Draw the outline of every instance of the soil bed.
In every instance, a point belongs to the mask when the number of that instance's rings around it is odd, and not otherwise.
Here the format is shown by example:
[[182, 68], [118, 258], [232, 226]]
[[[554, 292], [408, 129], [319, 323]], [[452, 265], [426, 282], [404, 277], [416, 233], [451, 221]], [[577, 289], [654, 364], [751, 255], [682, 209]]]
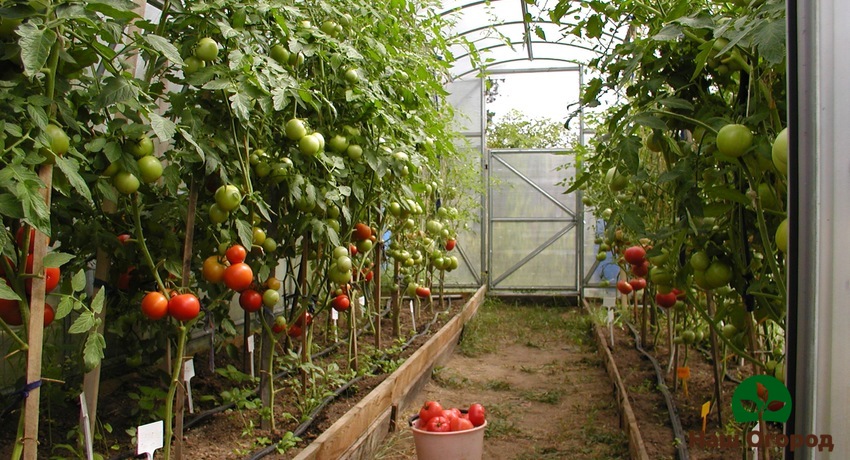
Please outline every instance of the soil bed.
[[[590, 334], [591, 320], [577, 308], [557, 304], [545, 305], [488, 299], [464, 331], [459, 348], [447, 363], [433, 372], [431, 380], [419, 395], [418, 401], [436, 400], [446, 407], [465, 408], [476, 402], [483, 404], [487, 410], [488, 426], [485, 433], [484, 459], [553, 459], [572, 458], [595, 459], [628, 458], [627, 439], [618, 425], [618, 416], [610, 382], [595, 351], [595, 345]], [[395, 460], [416, 458], [412, 435], [405, 422], [418, 411], [418, 407], [402, 408], [401, 420], [406, 424], [388, 438], [374, 459]]]

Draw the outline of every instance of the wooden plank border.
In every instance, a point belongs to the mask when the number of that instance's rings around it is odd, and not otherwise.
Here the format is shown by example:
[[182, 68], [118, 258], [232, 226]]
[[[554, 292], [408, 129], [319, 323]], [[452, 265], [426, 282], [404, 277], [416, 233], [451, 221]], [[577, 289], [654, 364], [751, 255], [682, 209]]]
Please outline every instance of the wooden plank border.
[[393, 405], [399, 406], [400, 412], [404, 410], [412, 390], [430, 378], [431, 371], [438, 360], [445, 357], [452, 351], [458, 340], [465, 324], [474, 316], [485, 297], [487, 290], [486, 285], [481, 287], [467, 302], [461, 312], [451, 320], [412, 355], [395, 371], [295, 457], [296, 460], [366, 458], [370, 453], [362, 451], [378, 445], [389, 432], [389, 415]]
[[[634, 460], [650, 460], [632, 407], [629, 398], [626, 387], [620, 375], [614, 359], [600, 325], [594, 324], [594, 336], [597, 346], [597, 351], [602, 359], [613, 385], [620, 415], [620, 425], [626, 432], [629, 443], [630, 458]], [[583, 298], [585, 310], [591, 308]]]

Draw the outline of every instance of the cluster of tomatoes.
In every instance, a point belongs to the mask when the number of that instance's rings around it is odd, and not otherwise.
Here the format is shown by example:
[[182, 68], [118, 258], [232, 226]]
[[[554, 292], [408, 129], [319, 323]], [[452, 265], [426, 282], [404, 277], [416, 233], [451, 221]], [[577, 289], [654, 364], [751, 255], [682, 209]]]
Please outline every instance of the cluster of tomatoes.
[[[23, 320], [18, 300], [0, 299], [0, 316], [9, 326], [22, 326]], [[45, 267], [45, 293], [50, 293], [58, 286], [60, 278], [60, 269], [57, 267]], [[29, 246], [27, 251], [26, 266], [26, 274], [32, 275], [33, 271], [33, 255], [35, 239], [35, 230], [31, 229], [29, 233]], [[53, 307], [49, 304], [45, 302], [44, 311], [44, 325], [45, 327], [52, 323], [55, 315]], [[19, 248], [23, 249], [26, 243], [24, 238], [25, 234], [24, 227], [20, 227], [16, 235], [16, 240]], [[32, 289], [33, 278], [29, 277], [25, 281], [25, 290], [29, 300]], [[2, 266], [0, 266], [0, 282], [4, 283], [11, 288]], [[14, 268], [10, 262], [13, 270]]]
[[426, 401], [421, 407], [418, 414], [418, 420], [416, 428], [431, 432], [455, 432], [469, 430], [484, 425], [486, 420], [486, 412], [484, 406], [478, 403], [471, 404], [465, 413], [456, 408], [444, 409], [442, 405], [436, 401]]
[[627, 295], [646, 288], [647, 283], [645, 277], [649, 271], [649, 262], [646, 258], [646, 252], [644, 248], [636, 245], [628, 248], [624, 251], [623, 256], [626, 262], [630, 264], [633, 277], [629, 280], [620, 280], [617, 284], [617, 288], [622, 294]]

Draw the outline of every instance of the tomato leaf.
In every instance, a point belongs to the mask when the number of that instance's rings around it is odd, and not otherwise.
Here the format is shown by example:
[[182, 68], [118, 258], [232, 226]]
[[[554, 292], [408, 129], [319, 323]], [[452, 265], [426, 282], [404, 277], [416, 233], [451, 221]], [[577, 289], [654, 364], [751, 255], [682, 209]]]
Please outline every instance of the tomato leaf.
[[83, 357], [86, 369], [89, 371], [97, 367], [100, 363], [104, 356], [103, 350], [105, 349], [106, 345], [104, 337], [96, 331], [92, 331], [89, 335], [84, 346]]
[[683, 35], [681, 26], [674, 24], [667, 24], [655, 35], [651, 39], [658, 41], [672, 41], [677, 40]]
[[229, 99], [231, 102], [231, 106], [238, 119], [246, 122], [249, 121], [252, 108], [252, 99], [246, 94], [242, 92], [239, 92], [232, 95]]
[[[85, 310], [77, 317], [67, 332], [74, 334], [86, 333], [93, 327], [94, 323], [94, 316], [92, 312], [88, 310]], [[102, 292], [103, 290], [99, 291]]]
[[87, 284], [87, 280], [86, 276], [85, 271], [81, 269], [72, 277], [72, 291], [76, 293], [77, 292], [82, 292], [85, 288]]
[[652, 129], [667, 130], [668, 128], [667, 124], [659, 118], [649, 113], [643, 112], [644, 113], [639, 113], [632, 117], [633, 122], [638, 124]]
[[79, 163], [75, 158], [69, 157], [67, 158], [59, 156], [55, 156], [55, 163], [77, 192], [90, 203], [93, 204], [91, 193], [85, 180], [79, 175]]
[[112, 76], [104, 78], [104, 84], [96, 100], [98, 108], [103, 109], [119, 103], [138, 100], [139, 96], [139, 90], [137, 86], [133, 84], [126, 78], [122, 76]]
[[760, 55], [771, 64], [778, 64], [783, 62], [786, 56], [786, 25], [785, 20], [764, 20], [756, 23], [752, 33], [752, 40]]
[[189, 132], [182, 128], [180, 128], [179, 131], [181, 135], [189, 144], [193, 146], [198, 154], [200, 162], [205, 160], [205, 155], [204, 151], [197, 143]]
[[126, 0], [96, 0], [85, 2], [84, 4], [87, 10], [97, 12], [109, 17], [120, 20], [129, 20], [140, 17], [133, 11], [138, 7], [134, 2]]
[[73, 309], [75, 303], [75, 299], [71, 296], [62, 296], [55, 313], [55, 320], [59, 320], [67, 316]]
[[155, 50], [162, 54], [167, 59], [173, 63], [180, 66], [184, 65], [184, 62], [177, 48], [165, 38], [154, 34], [144, 34], [144, 40]]
[[21, 202], [23, 208], [25, 220], [40, 231], [50, 236], [50, 211], [39, 192], [27, 187], [23, 184], [19, 183], [15, 191], [15, 194]]
[[0, 299], [13, 300], [21, 300], [20, 296], [12, 289], [10, 288], [5, 280], [2, 281], [4, 282], [0, 282]]
[[43, 267], [60, 267], [76, 257], [70, 254], [54, 251], [46, 254], [43, 260]]
[[253, 229], [251, 225], [247, 222], [243, 220], [239, 219], [236, 222], [237, 231], [239, 238], [241, 244], [246, 248], [251, 248], [253, 241]]
[[47, 62], [51, 49], [57, 38], [56, 33], [51, 29], [40, 29], [40, 21], [36, 20], [32, 20], [20, 24], [17, 28], [17, 34], [21, 37], [18, 43], [21, 49], [20, 54], [21, 60], [24, 65], [24, 74], [28, 77], [32, 77], [41, 72]]
[[33, 121], [40, 129], [44, 129], [48, 125], [49, 121], [47, 114], [42, 107], [34, 105], [27, 105], [27, 111], [29, 116]]
[[102, 312], [105, 301], [105, 297], [106, 291], [105, 289], [99, 289], [97, 293], [92, 300], [91, 307], [95, 314], [99, 314]]
[[[0, 196], [0, 215], [3, 215], [17, 219], [20, 219], [24, 217], [24, 213], [19, 201], [12, 195], [7, 193], [2, 193]], [[4, 245], [0, 247], [6, 246]]]
[[173, 138], [176, 132], [176, 124], [170, 120], [154, 112], [149, 112], [147, 115], [151, 122], [151, 127], [161, 142], [166, 142]]

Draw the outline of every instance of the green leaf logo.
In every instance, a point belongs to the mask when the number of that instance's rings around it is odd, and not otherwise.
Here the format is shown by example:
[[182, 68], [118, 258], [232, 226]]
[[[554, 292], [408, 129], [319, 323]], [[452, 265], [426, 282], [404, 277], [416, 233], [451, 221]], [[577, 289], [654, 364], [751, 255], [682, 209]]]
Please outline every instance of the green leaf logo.
[[737, 423], [757, 422], [761, 413], [764, 420], [785, 423], [789, 419], [792, 407], [792, 401], [790, 393], [783, 383], [774, 377], [766, 375], [755, 375], [744, 380], [736, 389], [733, 395], [732, 402], [733, 416]]

